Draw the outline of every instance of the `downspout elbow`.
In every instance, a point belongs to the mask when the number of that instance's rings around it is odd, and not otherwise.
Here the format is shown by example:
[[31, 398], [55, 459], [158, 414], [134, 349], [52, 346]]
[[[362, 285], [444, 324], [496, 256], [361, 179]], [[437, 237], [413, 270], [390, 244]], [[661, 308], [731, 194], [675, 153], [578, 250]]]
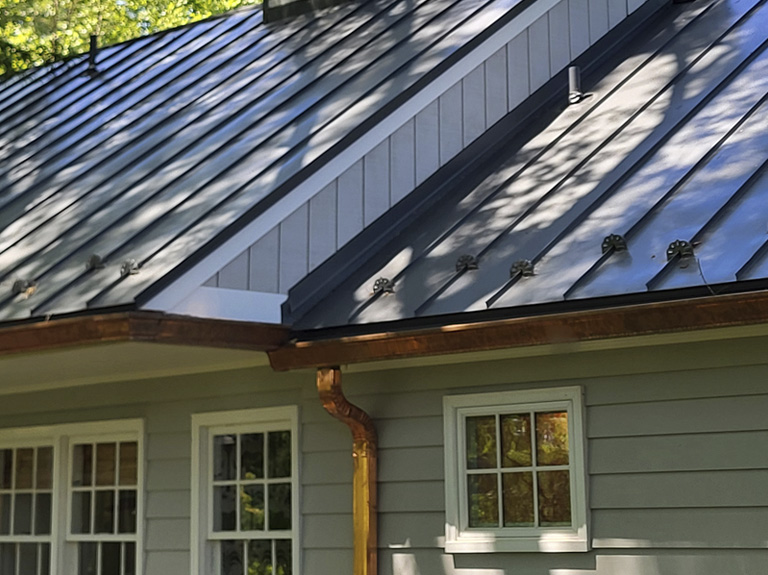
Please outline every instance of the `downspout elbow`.
[[346, 424], [350, 429], [353, 439], [353, 455], [354, 465], [353, 488], [354, 558], [354, 575], [377, 575], [377, 434], [372, 420], [369, 415], [346, 399], [341, 388], [341, 373], [338, 367], [317, 369], [317, 388], [323, 407], [335, 418]]

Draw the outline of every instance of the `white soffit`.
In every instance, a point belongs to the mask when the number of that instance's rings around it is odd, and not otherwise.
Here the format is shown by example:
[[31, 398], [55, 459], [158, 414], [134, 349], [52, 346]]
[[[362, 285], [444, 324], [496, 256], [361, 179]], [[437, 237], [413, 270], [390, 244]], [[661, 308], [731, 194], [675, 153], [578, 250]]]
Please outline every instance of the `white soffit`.
[[174, 314], [185, 315], [203, 318], [234, 320], [277, 324], [281, 323], [281, 305], [287, 299], [287, 295], [200, 286], [185, 299], [169, 311]]

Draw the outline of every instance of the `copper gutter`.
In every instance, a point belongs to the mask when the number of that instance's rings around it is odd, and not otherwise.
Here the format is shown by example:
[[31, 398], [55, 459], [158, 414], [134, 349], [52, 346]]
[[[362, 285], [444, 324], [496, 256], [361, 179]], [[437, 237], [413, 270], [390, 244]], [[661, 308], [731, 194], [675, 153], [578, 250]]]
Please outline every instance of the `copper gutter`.
[[482, 351], [549, 344], [585, 341], [750, 325], [768, 323], [768, 292], [751, 292], [732, 295], [724, 295], [546, 315], [447, 325], [427, 329], [406, 331], [388, 331], [313, 341], [297, 341], [269, 352], [271, 366], [277, 371], [331, 365], [340, 365], [412, 357]]
[[360, 408], [348, 402], [343, 394], [341, 386], [341, 370], [337, 367], [317, 369], [317, 388], [324, 408], [334, 417], [347, 425], [352, 432], [354, 469], [353, 480], [354, 573], [354, 575], [377, 575], [377, 435], [371, 418]]
[[289, 328], [274, 325], [169, 315], [158, 312], [121, 312], [57, 319], [21, 324], [0, 328], [0, 355], [38, 351], [93, 344], [135, 341], [261, 351], [275, 349], [289, 339]]

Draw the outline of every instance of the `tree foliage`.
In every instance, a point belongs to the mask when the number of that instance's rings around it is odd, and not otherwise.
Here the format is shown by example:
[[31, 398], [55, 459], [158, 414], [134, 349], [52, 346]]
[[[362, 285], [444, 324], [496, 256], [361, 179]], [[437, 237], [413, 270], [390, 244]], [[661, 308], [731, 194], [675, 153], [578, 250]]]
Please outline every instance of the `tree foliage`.
[[101, 46], [112, 44], [198, 20], [230, 10], [240, 6], [259, 3], [261, 0], [0, 0], [0, 76], [10, 74], [26, 68], [45, 64], [87, 51], [91, 35], [97, 35]]

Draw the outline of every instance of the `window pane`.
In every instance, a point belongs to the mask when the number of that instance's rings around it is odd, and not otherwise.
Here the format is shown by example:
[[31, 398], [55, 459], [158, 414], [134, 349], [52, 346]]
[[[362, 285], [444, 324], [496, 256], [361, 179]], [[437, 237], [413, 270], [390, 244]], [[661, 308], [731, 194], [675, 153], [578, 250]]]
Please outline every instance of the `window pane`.
[[541, 526], [571, 526], [570, 477], [568, 470], [561, 471], [542, 471], [537, 474], [538, 480], [539, 520]]
[[118, 533], [135, 533], [137, 523], [136, 519], [137, 511], [136, 491], [132, 490], [122, 490], [119, 492], [118, 513]]
[[243, 575], [244, 541], [221, 541], [221, 575]]
[[40, 561], [40, 568], [41, 566], [40, 575], [49, 575], [50, 571], [50, 544], [46, 543], [39, 543]]
[[3, 494], [0, 498], [0, 535], [6, 535], [10, 534], [11, 514], [11, 494]]
[[16, 551], [16, 543], [2, 543], [0, 546], [0, 575], [15, 575]]
[[291, 436], [290, 431], [280, 431], [278, 432], [270, 432], [268, 435], [268, 462], [269, 472], [268, 476], [272, 478], [287, 477], [291, 477]]
[[91, 492], [74, 492], [72, 495], [72, 533], [77, 534], [90, 533], [91, 499]]
[[567, 412], [553, 412], [551, 413], [536, 413], [536, 422], [537, 465], [567, 465], [569, 461], [568, 425]]
[[265, 513], [264, 506], [264, 485], [248, 485], [243, 487], [240, 494], [241, 498], [241, 530], [247, 531], [264, 529], [264, 517]]
[[13, 449], [2, 449], [0, 452], [0, 489], [10, 489], [12, 485], [13, 453]]
[[502, 474], [504, 527], [515, 527], [534, 526], [534, 505], [533, 478], [531, 472]]
[[123, 543], [124, 565], [124, 571], [123, 575], [136, 575], [136, 551], [134, 543]]
[[37, 489], [52, 489], [52, 468], [53, 452], [51, 447], [42, 447], [37, 449], [37, 460], [36, 483]]
[[269, 521], [268, 528], [272, 530], [291, 529], [291, 484], [272, 484], [268, 486], [269, 502]]
[[490, 468], [496, 467], [496, 429], [495, 416], [490, 416], [468, 417], [466, 420], [466, 431], [467, 469]]
[[236, 527], [235, 490], [234, 486], [214, 487], [214, 531], [234, 531]]
[[92, 483], [92, 456], [93, 450], [92, 445], [86, 444], [83, 444], [74, 446], [73, 459], [73, 471], [72, 486], [90, 486]]
[[137, 484], [137, 465], [138, 459], [137, 455], [138, 447], [136, 442], [124, 442], [120, 444], [119, 483], [123, 486], [132, 486]]
[[15, 535], [27, 534], [31, 534], [32, 530], [32, 494], [16, 494], [14, 501], [14, 521], [13, 530]]
[[105, 486], [110, 486], [115, 484], [116, 457], [116, 444], [112, 443], [104, 443], [96, 445], [96, 485]]
[[276, 570], [274, 575], [292, 575], [292, 551], [291, 547], [292, 543], [290, 540], [277, 540], [275, 543], [275, 553], [276, 551], [275, 566]]
[[114, 499], [115, 495], [113, 490], [107, 491], [97, 491], [95, 494], [94, 533], [114, 533]]
[[264, 434], [245, 434], [240, 437], [241, 445], [241, 479], [262, 479], [264, 476]]
[[38, 545], [35, 543], [21, 543], [19, 546], [19, 574], [35, 574], [37, 571], [37, 563]]
[[248, 575], [272, 575], [271, 540], [252, 540], [248, 542]]
[[120, 565], [121, 543], [115, 542], [103, 542], [101, 545], [101, 575], [120, 575]]
[[78, 543], [78, 562], [79, 568], [78, 575], [97, 575], [97, 543], [89, 542]]
[[30, 448], [16, 450], [15, 489], [31, 489], [33, 485], [34, 450]]
[[35, 496], [35, 534], [40, 535], [46, 535], [51, 533], [51, 494], [47, 493], [37, 493]]
[[236, 478], [236, 435], [221, 435], [214, 437], [213, 445], [214, 453], [214, 480], [232, 480]]
[[484, 474], [482, 475], [467, 475], [467, 481], [469, 508], [469, 527], [499, 527], [497, 474]]
[[532, 465], [532, 450], [530, 414], [516, 414], [514, 415], [505, 415], [501, 417], [502, 449], [503, 467], [528, 467]]

